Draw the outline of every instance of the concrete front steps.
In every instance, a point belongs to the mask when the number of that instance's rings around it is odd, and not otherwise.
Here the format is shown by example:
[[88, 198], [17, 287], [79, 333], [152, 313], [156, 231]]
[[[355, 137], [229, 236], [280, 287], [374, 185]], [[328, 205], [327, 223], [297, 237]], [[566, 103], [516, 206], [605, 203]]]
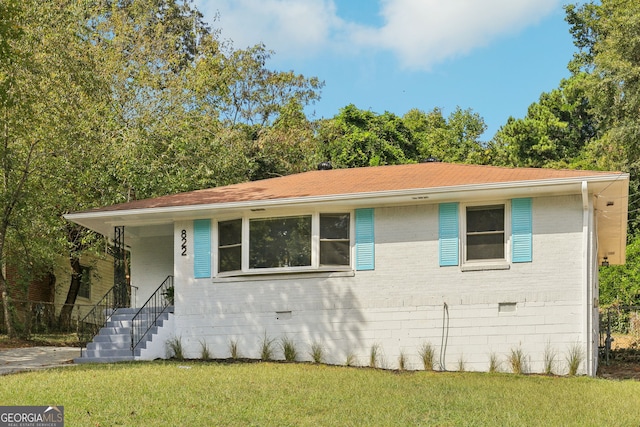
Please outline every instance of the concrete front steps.
[[[159, 335], [166, 336], [168, 331], [162, 331], [173, 318], [173, 306], [166, 308], [157, 320], [156, 325], [151, 327], [137, 346], [134, 354], [131, 349], [131, 341], [132, 319], [141, 310], [137, 308], [118, 308], [105, 325], [81, 353], [81, 357], [74, 359], [74, 363], [107, 363], [138, 360], [146, 360], [158, 354], [160, 348], [164, 348], [164, 341], [154, 343], [154, 339]], [[141, 315], [136, 321], [139, 326], [138, 330], [145, 331], [153, 320], [148, 315]], [[142, 309], [150, 311], [152, 309]]]

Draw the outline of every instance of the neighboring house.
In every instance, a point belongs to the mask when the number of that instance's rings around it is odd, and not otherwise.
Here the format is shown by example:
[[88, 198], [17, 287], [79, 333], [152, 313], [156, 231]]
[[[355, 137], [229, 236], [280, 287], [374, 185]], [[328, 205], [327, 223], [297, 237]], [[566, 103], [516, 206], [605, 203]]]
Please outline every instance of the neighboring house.
[[[81, 320], [87, 313], [114, 285], [114, 262], [112, 256], [108, 254], [95, 255], [87, 252], [80, 257], [80, 265], [82, 270], [81, 281], [81, 285], [75, 303], [75, 308], [73, 312], [73, 321]], [[68, 258], [61, 258], [56, 265], [54, 272], [56, 277], [55, 298], [56, 312], [59, 314], [60, 309], [65, 302], [71, 282], [72, 270]]]
[[[5, 270], [7, 274], [7, 280], [10, 285], [12, 299], [19, 321], [24, 324], [28, 324], [32, 331], [53, 330], [59, 328], [58, 319], [62, 307], [65, 303], [71, 280], [72, 271], [68, 258], [60, 256], [54, 266], [53, 275], [45, 274], [25, 285], [20, 284], [19, 273], [10, 264]], [[72, 323], [64, 328], [72, 327], [74, 331], [78, 320], [82, 319], [114, 284], [114, 262], [112, 256], [104, 254], [100, 255], [87, 253], [81, 256], [80, 263], [82, 269], [81, 286], [72, 311]]]
[[[110, 237], [114, 226], [124, 227], [126, 244], [130, 246], [132, 284], [138, 287], [138, 308], [168, 276], [174, 276], [175, 312], [155, 344], [155, 358], [166, 337], [180, 338], [186, 357], [198, 358], [205, 343], [215, 357], [229, 357], [230, 343], [236, 343], [242, 356], [259, 358], [263, 340], [287, 338], [295, 343], [300, 359], [310, 360], [309, 349], [313, 343], [323, 346], [326, 363], [341, 364], [354, 356], [359, 364], [368, 365], [372, 348], [378, 348], [385, 367], [397, 368], [401, 355], [409, 369], [423, 369], [418, 354], [422, 345], [429, 342], [435, 349], [437, 369], [488, 371], [492, 356], [500, 358], [506, 371], [506, 360], [512, 351], [521, 351], [530, 372], [543, 372], [546, 355], [556, 352], [557, 373], [566, 372], [565, 355], [577, 348], [584, 359], [579, 372], [596, 375], [598, 347], [598, 267], [600, 263], [623, 264], [625, 252], [629, 177], [626, 173], [494, 167], [431, 162], [418, 164], [317, 171], [149, 199], [67, 215], [67, 219]], [[141, 352], [136, 358], [152, 358], [152, 352]]]

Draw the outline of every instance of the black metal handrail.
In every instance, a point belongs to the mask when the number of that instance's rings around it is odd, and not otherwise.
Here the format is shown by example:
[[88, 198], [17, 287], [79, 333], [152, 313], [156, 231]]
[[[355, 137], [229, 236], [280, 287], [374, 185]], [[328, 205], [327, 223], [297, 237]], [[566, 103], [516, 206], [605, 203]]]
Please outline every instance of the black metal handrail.
[[168, 307], [173, 306], [174, 300], [174, 277], [169, 275], [143, 305], [132, 319], [131, 328], [131, 349], [133, 353], [138, 345], [153, 326], [157, 325], [157, 319], [165, 312]]
[[95, 304], [91, 310], [82, 318], [78, 324], [78, 339], [82, 349], [97, 335], [99, 331], [106, 323], [117, 309], [130, 306], [131, 297], [135, 287], [130, 285], [125, 288], [126, 296], [123, 298], [123, 290], [121, 286], [114, 286], [105, 294], [99, 302]]

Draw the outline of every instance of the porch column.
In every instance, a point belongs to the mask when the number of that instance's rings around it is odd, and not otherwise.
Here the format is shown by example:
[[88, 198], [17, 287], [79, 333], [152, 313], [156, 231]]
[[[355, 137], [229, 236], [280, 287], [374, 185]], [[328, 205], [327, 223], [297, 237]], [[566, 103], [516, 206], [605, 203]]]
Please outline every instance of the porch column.
[[130, 306], [130, 301], [128, 297], [128, 289], [126, 277], [126, 263], [125, 256], [124, 233], [124, 226], [114, 226], [114, 296], [114, 308]]

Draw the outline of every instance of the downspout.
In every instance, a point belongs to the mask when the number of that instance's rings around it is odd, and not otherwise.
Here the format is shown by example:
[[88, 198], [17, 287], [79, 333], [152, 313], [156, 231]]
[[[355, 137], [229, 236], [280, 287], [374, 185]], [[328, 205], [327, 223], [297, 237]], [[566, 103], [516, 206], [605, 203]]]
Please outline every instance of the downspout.
[[591, 281], [592, 277], [591, 266], [591, 231], [588, 186], [587, 182], [583, 181], [581, 187], [583, 216], [582, 253], [582, 276], [583, 302], [585, 309], [583, 321], [583, 341], [585, 345], [585, 353], [584, 368], [587, 375], [593, 376], [596, 372], [593, 372], [593, 360], [592, 349], [593, 347], [591, 329], [592, 329], [592, 317], [593, 315]]

